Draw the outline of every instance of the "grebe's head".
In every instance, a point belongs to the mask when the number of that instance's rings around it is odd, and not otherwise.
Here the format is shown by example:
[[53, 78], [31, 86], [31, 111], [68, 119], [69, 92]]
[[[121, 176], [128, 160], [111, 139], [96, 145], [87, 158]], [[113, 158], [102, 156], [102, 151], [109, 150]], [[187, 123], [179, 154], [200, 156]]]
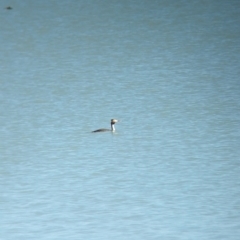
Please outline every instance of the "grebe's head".
[[118, 120], [116, 119], [111, 119], [111, 124], [114, 124], [118, 122]]

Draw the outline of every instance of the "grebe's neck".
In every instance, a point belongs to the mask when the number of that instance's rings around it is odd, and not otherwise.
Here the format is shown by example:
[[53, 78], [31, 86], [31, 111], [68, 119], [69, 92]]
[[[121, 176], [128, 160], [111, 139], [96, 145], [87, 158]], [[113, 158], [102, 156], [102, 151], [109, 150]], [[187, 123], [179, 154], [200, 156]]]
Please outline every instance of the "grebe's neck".
[[114, 124], [111, 124], [111, 131], [114, 132], [115, 132], [115, 129]]

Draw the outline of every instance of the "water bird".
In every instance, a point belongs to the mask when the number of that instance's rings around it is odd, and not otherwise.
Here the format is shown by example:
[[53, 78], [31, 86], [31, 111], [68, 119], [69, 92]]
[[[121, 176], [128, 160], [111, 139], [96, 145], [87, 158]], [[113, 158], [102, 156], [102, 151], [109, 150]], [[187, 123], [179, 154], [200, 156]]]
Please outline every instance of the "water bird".
[[5, 8], [8, 10], [12, 10], [12, 8], [13, 7], [9, 6]]
[[106, 128], [96, 130], [91, 132], [94, 132], [92, 133], [99, 132], [104, 132], [108, 131], [115, 132], [115, 126], [114, 126], [116, 122], [117, 124], [118, 120], [116, 119], [111, 119], [110, 125], [111, 123], [111, 129], [104, 129]]

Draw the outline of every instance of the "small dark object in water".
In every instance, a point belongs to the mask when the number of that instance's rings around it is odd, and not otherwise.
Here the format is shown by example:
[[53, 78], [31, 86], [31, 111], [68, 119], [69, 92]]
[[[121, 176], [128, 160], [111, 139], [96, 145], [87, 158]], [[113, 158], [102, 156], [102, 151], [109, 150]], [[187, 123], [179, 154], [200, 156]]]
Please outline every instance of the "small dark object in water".
[[5, 8], [8, 10], [12, 10], [12, 8], [13, 7], [9, 6]]

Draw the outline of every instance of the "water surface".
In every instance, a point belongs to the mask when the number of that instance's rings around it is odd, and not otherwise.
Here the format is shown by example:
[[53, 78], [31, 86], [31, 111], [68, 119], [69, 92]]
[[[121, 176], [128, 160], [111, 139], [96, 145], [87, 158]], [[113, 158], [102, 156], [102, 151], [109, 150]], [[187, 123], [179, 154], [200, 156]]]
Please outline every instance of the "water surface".
[[[12, 10], [5, 9], [9, 2], [5, 1], [1, 4], [0, 25], [1, 36], [0, 41], [0, 128], [1, 144], [0, 148], [1, 240], [28, 239], [97, 239], [164, 239], [168, 240], [183, 239], [238, 240], [240, 235], [239, 226], [240, 221], [239, 206], [240, 192], [239, 183], [240, 103], [239, 99], [240, 53], [239, 39], [240, 9], [238, 1], [146, 1], [59, 1], [16, 1], [11, 2]], [[109, 127], [110, 118], [120, 119], [115, 133], [93, 134], [92, 130]]]

